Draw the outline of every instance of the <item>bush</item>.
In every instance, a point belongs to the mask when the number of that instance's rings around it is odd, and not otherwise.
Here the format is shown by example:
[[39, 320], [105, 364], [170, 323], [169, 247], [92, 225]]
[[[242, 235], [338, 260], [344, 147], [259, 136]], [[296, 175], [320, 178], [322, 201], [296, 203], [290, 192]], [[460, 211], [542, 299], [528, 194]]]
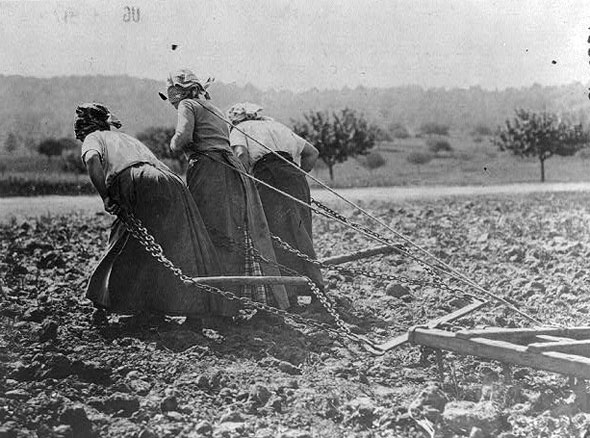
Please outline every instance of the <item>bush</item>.
[[370, 152], [366, 157], [365, 164], [364, 162], [365, 167], [366, 167], [371, 170], [381, 167], [386, 164], [386, 160], [385, 159], [382, 155], [377, 152]]
[[490, 136], [494, 135], [492, 129], [487, 126], [482, 124], [478, 124], [473, 130], [471, 134], [472, 134], [472, 136], [481, 138], [482, 137]]
[[578, 157], [585, 160], [590, 159], [590, 149], [588, 148], [584, 148], [579, 151], [578, 152], [576, 155]]
[[448, 136], [449, 132], [449, 127], [450, 126], [434, 122], [423, 123], [420, 127], [420, 132], [425, 135], [435, 135]]
[[405, 126], [398, 122], [394, 122], [389, 125], [388, 129], [391, 136], [391, 137], [399, 139], [405, 139], [410, 137], [409, 131], [408, 130]]
[[7, 173], [0, 177], [0, 196], [22, 196], [61, 195], [84, 195], [97, 193], [88, 177], [63, 173], [59, 174], [52, 173], [46, 174], [31, 173], [19, 173], [15, 174]]
[[426, 143], [430, 152], [434, 154], [438, 154], [442, 152], [449, 152], [449, 153], [453, 151], [453, 149], [449, 142], [445, 139], [437, 138], [429, 138]]
[[65, 150], [62, 153], [62, 169], [66, 172], [76, 173], [81, 174], [86, 172], [86, 168], [81, 158], [81, 149], [79, 146], [75, 149]]
[[53, 156], [57, 156], [62, 154], [63, 149], [63, 145], [59, 140], [52, 138], [48, 138], [40, 142], [37, 146], [37, 150], [39, 154], [44, 155], [49, 159]]
[[425, 164], [429, 163], [433, 158], [433, 157], [430, 153], [424, 152], [412, 152], [407, 156], [406, 160], [411, 164], [417, 165], [418, 167]]

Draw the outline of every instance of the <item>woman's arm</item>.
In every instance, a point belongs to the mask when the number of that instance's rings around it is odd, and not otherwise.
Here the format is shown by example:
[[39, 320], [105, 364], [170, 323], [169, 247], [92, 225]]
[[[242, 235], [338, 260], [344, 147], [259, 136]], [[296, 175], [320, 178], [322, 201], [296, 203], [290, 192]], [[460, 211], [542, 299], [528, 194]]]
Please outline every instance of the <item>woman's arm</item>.
[[115, 215], [119, 214], [121, 209], [117, 202], [109, 196], [101, 161], [98, 152], [90, 151], [85, 154], [84, 159], [89, 177], [94, 186], [103, 200], [104, 207], [107, 212]]
[[306, 141], [301, 154], [301, 168], [306, 172], [310, 172], [314, 167], [316, 163], [319, 156], [319, 151], [312, 145]]
[[194, 115], [187, 102], [185, 101], [181, 101], [178, 107], [178, 120], [175, 134], [171, 140], [170, 149], [174, 152], [183, 152], [186, 146], [193, 142], [193, 137], [195, 122]]

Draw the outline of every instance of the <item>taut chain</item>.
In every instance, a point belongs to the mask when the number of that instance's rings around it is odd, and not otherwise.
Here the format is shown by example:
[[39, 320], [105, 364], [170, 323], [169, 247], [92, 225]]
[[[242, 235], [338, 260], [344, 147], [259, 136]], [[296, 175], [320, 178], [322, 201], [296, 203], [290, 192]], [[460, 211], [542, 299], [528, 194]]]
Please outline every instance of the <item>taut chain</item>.
[[[149, 232], [136, 217], [128, 213], [119, 216], [126, 227], [150, 255], [171, 272], [183, 283], [212, 294], [221, 296], [232, 301], [236, 301], [261, 311], [265, 311], [303, 326], [313, 327], [325, 331], [339, 339], [344, 338], [361, 345], [368, 351], [378, 355], [383, 353], [377, 345], [365, 338], [352, 332], [343, 322], [335, 310], [333, 305], [330, 301], [309, 278], [305, 277], [313, 293], [317, 296], [321, 303], [335, 320], [337, 325], [336, 329], [326, 324], [261, 303], [212, 286], [206, 285], [198, 282], [198, 277], [194, 278], [185, 274], [165, 256], [163, 249]], [[266, 259], [262, 258], [264, 262], [269, 263]]]

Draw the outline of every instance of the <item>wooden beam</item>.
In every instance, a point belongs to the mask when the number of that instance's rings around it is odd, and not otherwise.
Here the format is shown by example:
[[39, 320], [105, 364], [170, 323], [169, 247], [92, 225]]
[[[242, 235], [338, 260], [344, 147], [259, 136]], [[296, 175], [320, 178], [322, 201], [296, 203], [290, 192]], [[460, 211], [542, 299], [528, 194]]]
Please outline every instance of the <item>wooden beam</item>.
[[539, 353], [540, 352], [551, 351], [586, 356], [590, 355], [590, 340], [570, 340], [564, 341], [541, 342], [529, 344], [527, 348], [527, 351]]
[[196, 277], [192, 278], [198, 283], [218, 287], [224, 286], [245, 285], [308, 285], [307, 281], [304, 277], [290, 276], [220, 276], [218, 277]]
[[388, 254], [399, 251], [402, 249], [396, 246], [387, 245], [383, 245], [346, 254], [325, 258], [320, 260], [322, 263], [335, 265], [366, 258], [381, 254]]
[[559, 342], [563, 341], [565, 342], [572, 341], [572, 338], [562, 337], [547, 335], [538, 335], [534, 338], [533, 342]]
[[533, 338], [539, 335], [546, 335], [570, 338], [581, 338], [590, 337], [590, 327], [559, 328], [553, 327], [540, 327], [536, 328], [492, 328], [460, 331], [456, 333], [457, 338], [468, 339], [479, 337], [484, 337], [490, 339], [499, 339], [507, 341], [522, 341]]
[[586, 379], [590, 378], [590, 358], [557, 352], [548, 352], [534, 353], [527, 350], [527, 346], [518, 345], [503, 341], [481, 337], [465, 339], [458, 337], [453, 333], [436, 329], [415, 328], [410, 334], [410, 343], [453, 351], [458, 353], [471, 355], [527, 367], [531, 367], [557, 373], [579, 377]]
[[[432, 320], [426, 323], [424, 326], [430, 328], [434, 328], [441, 324], [450, 322], [468, 314], [484, 306], [488, 302], [476, 300], [474, 302], [451, 313]], [[408, 342], [408, 332], [407, 332], [379, 345], [379, 348], [385, 352], [400, 346]]]

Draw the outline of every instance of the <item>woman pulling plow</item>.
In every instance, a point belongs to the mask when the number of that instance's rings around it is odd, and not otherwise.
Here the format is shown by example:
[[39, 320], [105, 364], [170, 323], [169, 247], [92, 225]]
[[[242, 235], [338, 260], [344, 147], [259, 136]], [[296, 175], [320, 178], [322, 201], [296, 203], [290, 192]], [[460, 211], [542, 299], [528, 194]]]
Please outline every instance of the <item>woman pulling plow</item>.
[[[92, 182], [104, 202], [105, 210], [112, 214], [130, 213], [141, 221], [163, 248], [165, 255], [186, 273], [192, 276], [212, 276], [221, 274], [220, 265], [200, 213], [183, 181], [154, 156], [152, 152], [138, 140], [124, 133], [111, 131], [111, 125], [120, 128], [121, 124], [105, 106], [95, 103], [87, 103], [77, 107], [74, 127], [76, 138], [82, 141], [82, 157]], [[178, 281], [170, 271], [161, 265], [131, 236], [121, 219], [116, 219], [112, 226], [107, 251], [91, 276], [87, 290], [87, 297], [100, 309], [106, 309], [120, 313], [144, 315], [148, 312], [173, 315], [186, 315], [196, 318], [207, 316], [216, 310], [217, 303], [212, 304], [212, 297]], [[96, 316], [104, 320], [104, 314], [99, 311]]]
[[[249, 172], [258, 179], [300, 200], [307, 204], [311, 203], [310, 189], [304, 173], [288, 163], [295, 163], [305, 172], [312, 171], [320, 152], [315, 147], [282, 124], [271, 118], [260, 115], [263, 107], [250, 103], [237, 103], [228, 110], [228, 118], [234, 126], [230, 134], [230, 143], [234, 151]], [[271, 232], [296, 249], [313, 259], [317, 258], [314, 250], [312, 228], [312, 213], [310, 209], [261, 184], [257, 186]], [[312, 279], [319, 287], [323, 287], [322, 273], [318, 267], [275, 245], [276, 256], [279, 263]], [[309, 288], [288, 286], [288, 290], [293, 288], [289, 298], [309, 294]]]
[[[271, 262], [276, 260], [264, 211], [255, 184], [235, 170], [245, 171], [242, 164], [234, 155], [229, 143], [229, 129], [220, 110], [209, 102], [208, 88], [211, 81], [202, 81], [189, 70], [181, 70], [170, 75], [167, 82], [167, 98], [177, 111], [178, 118], [176, 132], [169, 147], [174, 151], [184, 152], [190, 162], [187, 172], [187, 185], [203, 217], [203, 221], [215, 245], [222, 267], [223, 276], [281, 276], [276, 266], [256, 260], [255, 251]], [[284, 285], [225, 287], [237, 295], [282, 309], [288, 308], [290, 304]], [[237, 313], [240, 304], [221, 300], [215, 301], [215, 314], [231, 317]]]

